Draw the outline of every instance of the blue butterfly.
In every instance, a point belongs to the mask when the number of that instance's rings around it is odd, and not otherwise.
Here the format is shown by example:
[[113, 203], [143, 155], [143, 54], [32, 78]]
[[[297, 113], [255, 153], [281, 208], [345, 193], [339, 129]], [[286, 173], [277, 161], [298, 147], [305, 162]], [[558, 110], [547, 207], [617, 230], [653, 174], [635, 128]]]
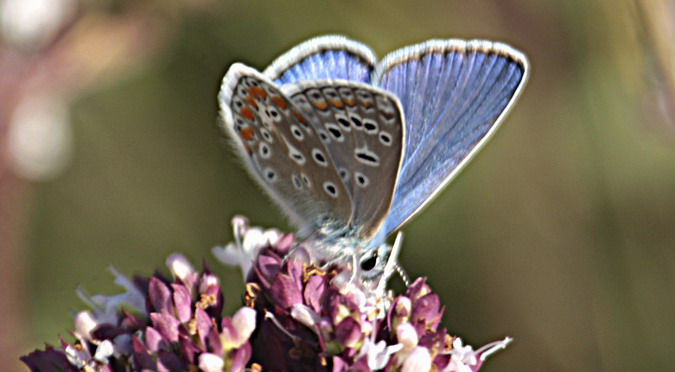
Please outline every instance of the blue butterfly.
[[299, 44], [273, 62], [263, 73], [239, 63], [233, 64], [223, 79], [219, 99], [224, 129], [231, 137], [249, 172], [299, 228], [298, 236], [304, 238], [318, 262], [351, 264], [360, 280], [380, 284], [391, 274], [400, 243], [395, 243], [392, 253], [384, 240], [417, 214], [452, 180], [493, 134], [519, 95], [527, 79], [529, 68], [526, 56], [504, 44], [489, 41], [433, 40], [402, 48], [387, 55], [379, 62], [367, 46], [340, 36], [322, 36]]

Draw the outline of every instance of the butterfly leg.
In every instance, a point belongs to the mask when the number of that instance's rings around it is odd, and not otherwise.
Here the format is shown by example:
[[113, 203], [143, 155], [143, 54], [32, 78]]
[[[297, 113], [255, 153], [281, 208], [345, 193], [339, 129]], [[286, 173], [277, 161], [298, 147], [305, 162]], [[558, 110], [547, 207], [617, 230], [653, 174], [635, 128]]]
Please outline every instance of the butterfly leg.
[[394, 243], [391, 248], [389, 255], [378, 284], [376, 288], [376, 293], [384, 293], [388, 279], [396, 272], [400, 275], [404, 282], [407, 287], [409, 285], [409, 281], [405, 273], [397, 261], [402, 246], [403, 238], [403, 234], [400, 232], [398, 232], [395, 239]]

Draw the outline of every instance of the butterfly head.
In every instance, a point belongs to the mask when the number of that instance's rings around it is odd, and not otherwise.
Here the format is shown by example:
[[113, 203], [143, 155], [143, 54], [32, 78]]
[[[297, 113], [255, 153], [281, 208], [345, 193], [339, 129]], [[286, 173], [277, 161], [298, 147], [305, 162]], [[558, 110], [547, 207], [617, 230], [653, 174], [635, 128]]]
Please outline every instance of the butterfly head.
[[301, 245], [307, 247], [310, 253], [312, 261], [317, 263], [326, 269], [334, 267], [340, 271], [339, 280], [347, 281], [358, 286], [363, 290], [382, 295], [385, 290], [386, 283], [391, 276], [399, 270], [397, 260], [402, 241], [400, 232], [393, 245], [388, 245], [381, 239], [377, 238], [370, 240], [366, 240], [354, 234], [350, 233], [354, 231], [344, 228], [332, 229], [328, 226], [324, 227], [303, 241]]

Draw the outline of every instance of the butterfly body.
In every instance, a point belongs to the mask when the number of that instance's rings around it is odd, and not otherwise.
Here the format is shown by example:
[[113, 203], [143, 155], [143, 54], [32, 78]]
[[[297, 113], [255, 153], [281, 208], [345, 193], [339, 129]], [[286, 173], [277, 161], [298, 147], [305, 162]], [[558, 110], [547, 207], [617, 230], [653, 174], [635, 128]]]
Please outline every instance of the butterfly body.
[[[484, 41], [435, 40], [394, 51], [377, 64], [374, 54], [364, 45], [339, 36], [325, 36], [302, 43], [279, 58], [262, 73], [239, 63], [233, 65], [224, 78], [219, 97], [224, 126], [251, 174], [299, 228], [299, 235], [310, 247], [310, 253], [320, 261], [351, 264], [356, 273], [359, 260], [383, 254], [386, 238], [421, 210], [457, 173], [492, 135], [519, 93], [527, 77], [528, 63], [523, 55], [503, 44]], [[374, 278], [385, 268], [384, 261], [376, 264]]]

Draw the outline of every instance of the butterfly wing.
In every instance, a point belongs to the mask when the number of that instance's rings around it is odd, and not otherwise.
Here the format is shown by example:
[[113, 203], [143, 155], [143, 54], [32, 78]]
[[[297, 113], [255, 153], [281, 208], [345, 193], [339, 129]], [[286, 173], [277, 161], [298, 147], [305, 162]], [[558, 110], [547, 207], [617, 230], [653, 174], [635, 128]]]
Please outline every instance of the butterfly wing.
[[287, 85], [282, 89], [315, 127], [315, 130], [326, 147], [351, 197], [353, 205], [352, 225], [357, 228], [355, 235], [367, 241], [380, 229], [389, 210], [393, 197], [398, 173], [402, 158], [405, 129], [403, 111], [397, 98], [390, 93], [369, 85], [342, 80], [318, 81]]
[[338, 35], [328, 35], [307, 40], [293, 48], [275, 60], [263, 73], [280, 86], [284, 84], [305, 81], [340, 79], [363, 82], [369, 82], [376, 59], [375, 55], [367, 46]]
[[383, 232], [388, 235], [397, 229], [425, 206], [448, 182], [452, 180], [494, 132], [519, 94], [526, 80], [528, 72], [528, 62], [524, 55], [503, 44], [485, 41], [433, 40], [425, 43], [404, 48], [387, 55], [376, 68], [373, 78], [373, 83], [393, 93], [400, 99], [406, 118], [406, 133], [405, 153], [391, 210], [384, 225]]
[[219, 96], [219, 101], [225, 129], [233, 140], [249, 171], [300, 228], [310, 232], [316, 229], [326, 220], [339, 221], [346, 225], [350, 222], [352, 207], [350, 196], [345, 188], [327, 151], [315, 132], [314, 127], [293, 103], [262, 74], [242, 64], [237, 63], [232, 66], [224, 77]]

